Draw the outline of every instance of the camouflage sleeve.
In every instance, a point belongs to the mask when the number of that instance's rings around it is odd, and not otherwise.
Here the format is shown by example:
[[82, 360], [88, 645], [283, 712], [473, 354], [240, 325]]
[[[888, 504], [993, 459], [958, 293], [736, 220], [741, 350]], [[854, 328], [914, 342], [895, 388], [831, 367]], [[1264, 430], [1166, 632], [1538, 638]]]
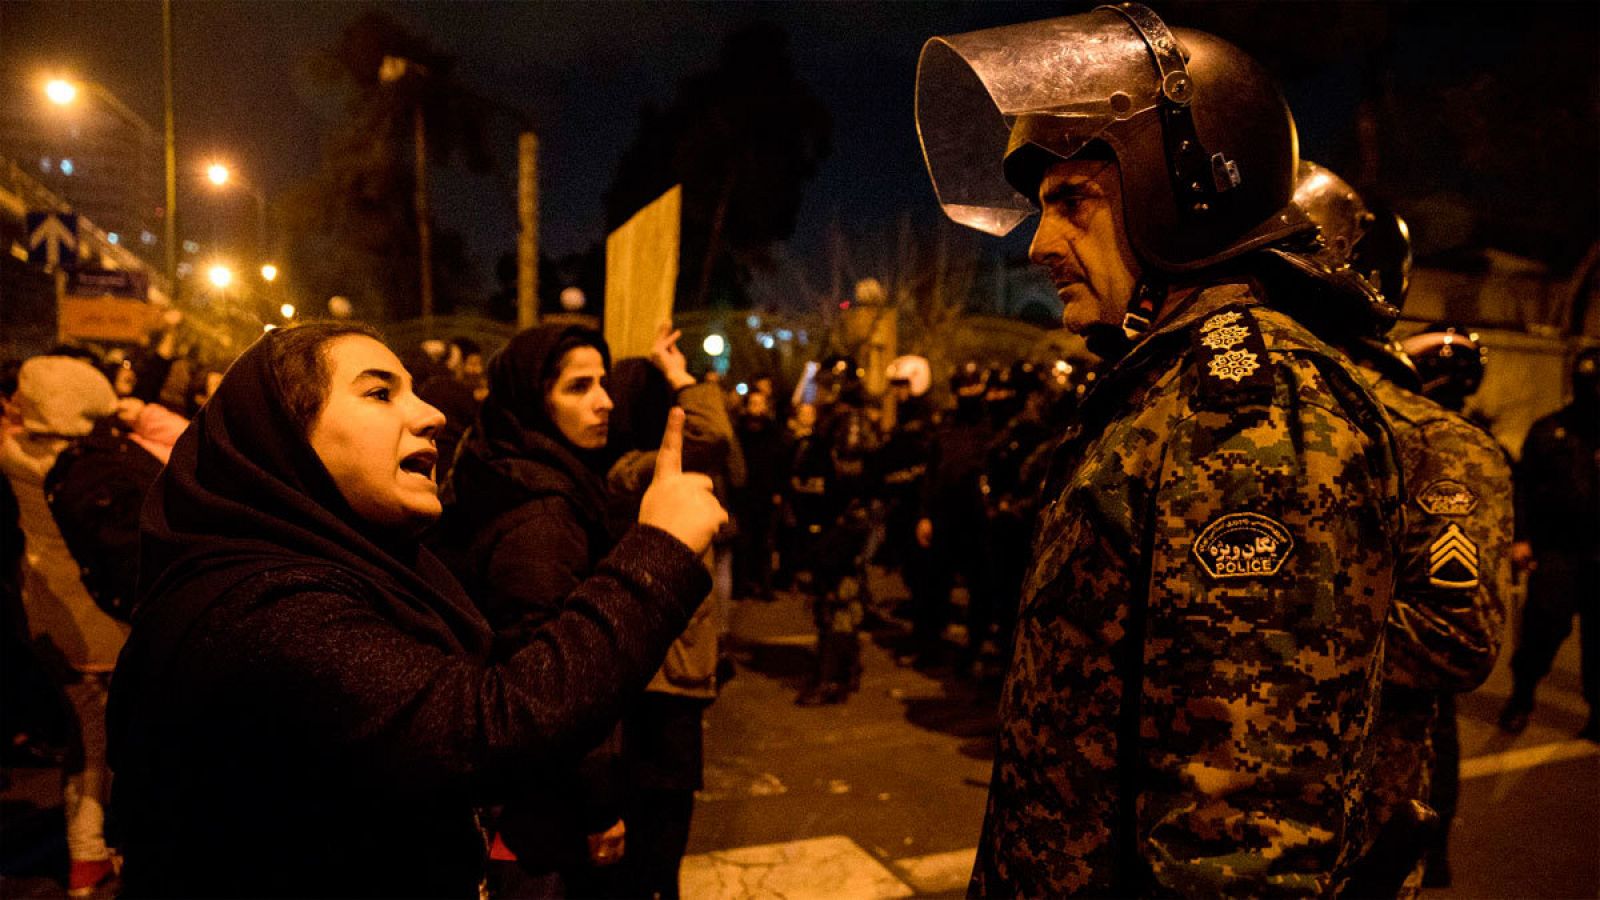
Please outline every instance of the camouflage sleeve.
[[1488, 436], [1469, 424], [1447, 420], [1428, 425], [1402, 449], [1408, 481], [1407, 523], [1403, 538], [1395, 598], [1387, 623], [1386, 679], [1399, 685], [1428, 690], [1462, 692], [1472, 690], [1490, 674], [1499, 651], [1506, 617], [1505, 601], [1511, 582], [1509, 548], [1512, 538], [1512, 482], [1506, 458]]
[[1273, 403], [1190, 415], [1173, 432], [1152, 504], [1149, 595], [1141, 719], [1141, 756], [1146, 768], [1136, 821], [1143, 853], [1161, 889], [1189, 896], [1333, 895], [1341, 869], [1361, 850], [1368, 751], [1365, 736], [1378, 693], [1382, 626], [1392, 591], [1398, 486], [1393, 450], [1381, 426], [1358, 427], [1331, 395], [1312, 363], [1292, 360], [1281, 363]]

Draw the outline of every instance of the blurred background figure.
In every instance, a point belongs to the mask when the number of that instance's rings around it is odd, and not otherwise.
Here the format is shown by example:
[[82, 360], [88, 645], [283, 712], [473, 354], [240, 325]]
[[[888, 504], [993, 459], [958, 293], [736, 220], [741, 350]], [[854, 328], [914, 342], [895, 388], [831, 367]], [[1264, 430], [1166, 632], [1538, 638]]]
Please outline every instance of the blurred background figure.
[[871, 481], [868, 467], [877, 449], [877, 435], [866, 415], [862, 373], [854, 358], [836, 355], [823, 360], [816, 379], [817, 418], [815, 431], [798, 445], [790, 480], [790, 503], [796, 524], [797, 568], [802, 571], [801, 586], [808, 595], [817, 634], [815, 671], [795, 702], [803, 706], [843, 703], [859, 687], [861, 674], [859, 634], [866, 607], [865, 555], [870, 531]]
[[916, 542], [922, 552], [912, 567], [913, 577], [909, 578], [913, 607], [912, 653], [902, 656], [902, 662], [933, 666], [943, 661], [943, 635], [949, 619], [950, 594], [959, 575], [967, 588], [967, 646], [963, 662], [968, 668], [977, 661], [994, 621], [994, 604], [987, 556], [982, 478], [985, 456], [995, 433], [986, 409], [987, 377], [982, 365], [970, 360], [957, 367], [949, 381], [956, 409], [935, 429], [923, 488], [921, 516], [916, 525]]
[[[720, 688], [722, 612], [714, 592], [703, 601], [643, 693], [625, 712], [622, 727], [623, 780], [627, 790], [623, 810], [628, 839], [622, 863], [603, 890], [604, 897], [677, 899], [681, 861], [687, 849], [696, 792], [703, 787], [703, 716]], [[649, 360], [630, 358], [617, 362], [610, 387], [616, 402], [610, 446], [618, 456], [607, 477], [614, 521], [636, 520], [642, 495], [650, 483], [669, 413], [675, 404], [684, 410], [683, 469], [709, 475], [722, 497], [732, 480], [731, 471], [744, 465], [719, 384], [693, 378], [678, 344], [679, 333], [668, 324], [659, 329]], [[714, 551], [705, 558], [709, 572], [714, 568]]]
[[64, 768], [63, 789], [70, 868], [67, 888], [73, 896], [86, 895], [115, 876], [112, 855], [104, 834], [104, 806], [108, 798], [105, 713], [109, 677], [128, 631], [125, 625], [101, 610], [80, 579], [79, 569], [53, 517], [46, 500], [45, 478], [72, 440], [85, 436], [117, 409], [117, 396], [110, 382], [86, 360], [61, 356], [41, 356], [26, 361], [19, 370], [15, 401], [21, 413], [22, 431], [0, 443], [0, 467], [17, 498], [26, 548], [21, 595], [29, 624], [52, 645], [52, 654], [64, 664], [65, 691], [76, 715], [77, 732]]
[[1575, 613], [1580, 622], [1582, 692], [1590, 714], [1577, 736], [1600, 743], [1600, 599], [1600, 456], [1600, 348], [1589, 348], [1578, 355], [1571, 368], [1572, 400], [1558, 412], [1537, 420], [1530, 429], [1516, 472], [1516, 542], [1513, 546], [1513, 561], [1529, 573], [1527, 600], [1512, 661], [1514, 689], [1498, 719], [1502, 729], [1515, 735], [1527, 728], [1539, 682], [1549, 673], [1558, 649], [1570, 633]]
[[737, 439], [745, 460], [746, 476], [744, 486], [733, 490], [733, 508], [737, 532], [734, 560], [735, 595], [769, 601], [773, 599], [773, 574], [777, 518], [787, 477], [788, 455], [782, 426], [778, 420], [775, 399], [770, 391], [771, 379], [764, 379], [767, 389], [763, 390], [759, 379], [746, 396], [736, 423]]

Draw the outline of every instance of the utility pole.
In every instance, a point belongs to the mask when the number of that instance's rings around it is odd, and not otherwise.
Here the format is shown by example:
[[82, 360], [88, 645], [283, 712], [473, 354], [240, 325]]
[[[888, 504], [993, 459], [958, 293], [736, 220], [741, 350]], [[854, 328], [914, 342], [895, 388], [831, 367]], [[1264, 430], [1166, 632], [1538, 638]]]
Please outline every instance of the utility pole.
[[431, 227], [429, 207], [426, 134], [423, 109], [420, 99], [414, 108], [414, 139], [416, 154], [416, 174], [415, 210], [418, 221], [422, 315], [431, 334], [432, 319], [434, 312], [431, 251]]
[[[419, 239], [421, 312], [427, 330], [431, 332], [434, 305], [431, 252], [432, 247], [428, 187], [427, 146], [423, 102], [423, 92], [419, 90], [410, 100], [413, 104], [413, 131], [415, 154], [415, 181], [414, 204]], [[379, 76], [381, 83], [397, 85], [408, 73], [425, 80], [431, 74], [427, 67], [402, 57], [385, 56], [380, 64]]]
[[538, 227], [537, 136], [531, 131], [524, 131], [519, 135], [518, 174], [518, 207], [519, 229], [518, 237], [517, 324], [519, 330], [530, 328], [537, 323], [538, 293]]
[[165, 206], [163, 220], [164, 227], [165, 271], [171, 302], [176, 303], [179, 292], [177, 269], [177, 191], [173, 86], [173, 34], [171, 0], [162, 0], [163, 37]]

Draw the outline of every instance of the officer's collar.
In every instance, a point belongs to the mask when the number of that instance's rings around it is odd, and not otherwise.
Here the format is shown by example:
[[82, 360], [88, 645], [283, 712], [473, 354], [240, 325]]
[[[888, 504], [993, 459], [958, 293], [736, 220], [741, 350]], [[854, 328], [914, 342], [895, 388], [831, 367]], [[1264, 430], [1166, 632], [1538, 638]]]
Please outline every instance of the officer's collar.
[[1199, 321], [1226, 306], [1235, 305], [1260, 305], [1260, 293], [1253, 281], [1243, 278], [1236, 278], [1224, 282], [1205, 284], [1191, 284], [1173, 288], [1168, 294], [1160, 315], [1152, 328], [1117, 361], [1115, 367], [1120, 369], [1166, 345], [1174, 335], [1184, 334]]

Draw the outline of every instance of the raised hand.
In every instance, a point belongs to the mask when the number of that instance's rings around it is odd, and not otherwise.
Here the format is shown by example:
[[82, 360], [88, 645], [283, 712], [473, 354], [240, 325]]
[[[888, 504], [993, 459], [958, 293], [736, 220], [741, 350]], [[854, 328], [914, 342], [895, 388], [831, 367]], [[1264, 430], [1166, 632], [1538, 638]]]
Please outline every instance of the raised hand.
[[676, 343], [681, 336], [681, 330], [674, 330], [670, 320], [659, 324], [652, 346], [649, 359], [665, 376], [675, 390], [695, 383], [696, 379], [688, 373], [686, 358]]
[[695, 553], [703, 553], [720, 527], [728, 520], [728, 515], [713, 494], [711, 478], [703, 474], [683, 472], [682, 455], [684, 411], [675, 407], [669, 415], [668, 423], [657, 455], [652, 482], [642, 498], [639, 516], [640, 523], [660, 528], [690, 547]]

